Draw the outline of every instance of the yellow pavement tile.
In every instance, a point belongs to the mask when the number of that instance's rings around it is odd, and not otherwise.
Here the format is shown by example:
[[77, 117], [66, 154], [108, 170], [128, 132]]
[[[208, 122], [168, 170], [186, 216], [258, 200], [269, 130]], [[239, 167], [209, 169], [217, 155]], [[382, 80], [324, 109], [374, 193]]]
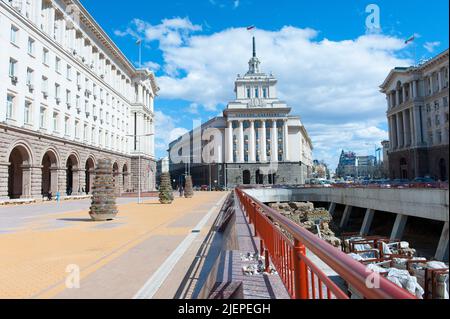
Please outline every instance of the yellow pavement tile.
[[[151, 236], [163, 234], [177, 236], [188, 233], [191, 229], [183, 227], [169, 227], [169, 225], [189, 213], [198, 212], [202, 206], [206, 215], [205, 203], [211, 203], [211, 207], [223, 197], [224, 193], [205, 193], [199, 192], [191, 199], [176, 199], [172, 205], [162, 205], [155, 201], [147, 202], [141, 205], [129, 204], [119, 206], [118, 219], [112, 222], [100, 223], [85, 221], [90, 218], [87, 211], [74, 212], [41, 216], [27, 224], [26, 228], [17, 232], [0, 235], [0, 298], [50, 298], [65, 288], [66, 267], [72, 264], [79, 265], [82, 279]], [[55, 222], [62, 220], [68, 227], [51, 229]], [[109, 228], [98, 228], [105, 226]]]

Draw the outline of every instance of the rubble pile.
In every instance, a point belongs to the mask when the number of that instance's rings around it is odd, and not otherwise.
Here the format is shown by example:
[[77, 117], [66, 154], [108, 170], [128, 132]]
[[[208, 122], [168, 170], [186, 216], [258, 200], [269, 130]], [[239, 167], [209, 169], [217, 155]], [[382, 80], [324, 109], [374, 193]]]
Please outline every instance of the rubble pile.
[[[316, 234], [335, 247], [339, 247], [341, 243], [340, 239], [336, 237], [331, 227], [333, 221], [332, 217], [326, 209], [322, 208], [315, 208], [313, 203], [309, 202], [291, 202], [289, 203], [273, 203], [269, 204], [270, 207], [276, 210], [296, 223], [313, 233]], [[291, 236], [283, 231], [289, 237]], [[274, 224], [279, 227], [277, 223]]]
[[[449, 299], [448, 286], [449, 276], [447, 264], [436, 261], [429, 261], [425, 258], [416, 256], [416, 250], [410, 247], [409, 243], [405, 241], [398, 242], [392, 241], [386, 238], [378, 237], [377, 238], [354, 236], [355, 237], [343, 238], [343, 251], [347, 253], [353, 259], [365, 265], [371, 270], [382, 275], [392, 282], [408, 291], [412, 294], [421, 299]], [[358, 294], [349, 287], [352, 294]]]
[[275, 269], [271, 264], [269, 272], [266, 272], [265, 265], [265, 257], [260, 255], [258, 253], [254, 254], [250, 253], [247, 254], [241, 254], [241, 260], [245, 262], [249, 262], [249, 264], [244, 266], [242, 268], [244, 275], [248, 276], [263, 275], [261, 274], [277, 275], [277, 271]]

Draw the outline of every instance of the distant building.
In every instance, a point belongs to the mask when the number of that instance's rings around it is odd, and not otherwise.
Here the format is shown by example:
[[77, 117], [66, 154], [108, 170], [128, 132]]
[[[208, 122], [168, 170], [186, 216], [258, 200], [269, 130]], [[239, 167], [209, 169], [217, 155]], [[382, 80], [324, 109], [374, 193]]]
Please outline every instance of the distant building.
[[388, 116], [390, 147], [389, 154], [389, 172], [391, 178], [403, 178], [412, 179], [416, 177], [423, 177], [428, 175], [443, 181], [448, 180], [449, 172], [449, 49], [428, 61], [418, 66], [396, 68], [391, 71], [381, 87], [381, 92], [386, 94], [388, 107], [387, 118]]
[[343, 150], [341, 154], [338, 166], [336, 170], [336, 175], [341, 178], [350, 177], [356, 177], [356, 162], [357, 158], [356, 153], [352, 152], [346, 152]]
[[356, 178], [373, 178], [378, 177], [377, 169], [378, 169], [377, 161], [376, 157], [371, 155], [367, 156], [359, 156], [353, 152], [348, 152], [342, 151], [339, 163], [336, 171], [336, 175], [341, 178], [349, 177]]
[[312, 176], [313, 178], [322, 179], [329, 179], [331, 178], [329, 169], [328, 168], [327, 164], [322, 161], [316, 160], [314, 160], [313, 163], [312, 172]]
[[383, 149], [382, 148], [383, 154], [382, 167], [383, 173], [383, 177], [387, 178], [389, 175], [390, 170], [389, 169], [389, 156], [390, 142], [386, 140], [382, 142], [381, 142]]
[[249, 70], [244, 76], [238, 75], [235, 84], [236, 99], [228, 104], [222, 116], [212, 119], [172, 142], [169, 146], [172, 177], [182, 184], [184, 175], [188, 174], [192, 176], [194, 185], [226, 186], [231, 187], [243, 184], [302, 184], [310, 176], [312, 165], [312, 142], [299, 116], [291, 116], [291, 108], [277, 97], [277, 80], [272, 74], [268, 75], [260, 71], [260, 62], [256, 55], [255, 40], [253, 38], [253, 55], [249, 62]]

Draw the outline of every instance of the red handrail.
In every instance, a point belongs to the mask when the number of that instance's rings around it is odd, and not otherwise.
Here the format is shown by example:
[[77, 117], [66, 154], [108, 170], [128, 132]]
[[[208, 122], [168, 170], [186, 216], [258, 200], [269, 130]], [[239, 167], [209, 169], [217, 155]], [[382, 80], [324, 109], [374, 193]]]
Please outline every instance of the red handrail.
[[[334, 297], [340, 299], [348, 298], [347, 294], [343, 291], [320, 270], [306, 255], [306, 247], [331, 268], [344, 280], [356, 290], [365, 298], [372, 299], [416, 299], [413, 295], [381, 276], [378, 276], [379, 288], [369, 288], [366, 284], [367, 278], [373, 273], [360, 263], [354, 260], [328, 243], [261, 202], [244, 192], [242, 188], [237, 188], [236, 192], [241, 208], [249, 218], [249, 222], [254, 225], [255, 235], [261, 238], [261, 254], [270, 257], [284, 284], [292, 298], [300, 299], [323, 298], [323, 290], [326, 289], [328, 298]], [[289, 239], [274, 223], [278, 223], [294, 240]], [[266, 258], [266, 268], [268, 268], [268, 258]]]

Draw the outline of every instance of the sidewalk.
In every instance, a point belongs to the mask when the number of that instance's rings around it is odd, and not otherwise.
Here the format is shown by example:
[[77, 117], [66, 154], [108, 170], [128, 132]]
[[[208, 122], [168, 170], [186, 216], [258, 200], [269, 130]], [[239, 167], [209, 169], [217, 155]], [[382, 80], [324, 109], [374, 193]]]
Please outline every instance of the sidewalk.
[[[193, 199], [177, 198], [172, 205], [161, 205], [156, 200], [148, 201], [141, 205], [134, 203], [120, 205], [118, 217], [115, 221], [103, 223], [91, 223], [87, 210], [42, 216], [31, 220], [24, 228], [12, 233], [0, 234], [0, 298], [133, 298], [136, 294], [174, 251], [192, 231], [195, 226], [224, 198], [226, 193], [196, 193]], [[68, 265], [78, 265], [81, 271], [81, 289], [67, 290], [65, 284], [67, 276], [66, 269]], [[163, 294], [159, 292], [154, 296], [164, 298], [171, 298], [170, 294], [174, 295], [178, 287], [174, 281], [171, 286], [164, 282], [166, 286]], [[185, 270], [175, 267], [169, 278]], [[211, 222], [207, 222], [199, 234], [206, 233]], [[180, 258], [180, 265], [190, 263]], [[210, 215], [212, 220], [220, 207]]]

